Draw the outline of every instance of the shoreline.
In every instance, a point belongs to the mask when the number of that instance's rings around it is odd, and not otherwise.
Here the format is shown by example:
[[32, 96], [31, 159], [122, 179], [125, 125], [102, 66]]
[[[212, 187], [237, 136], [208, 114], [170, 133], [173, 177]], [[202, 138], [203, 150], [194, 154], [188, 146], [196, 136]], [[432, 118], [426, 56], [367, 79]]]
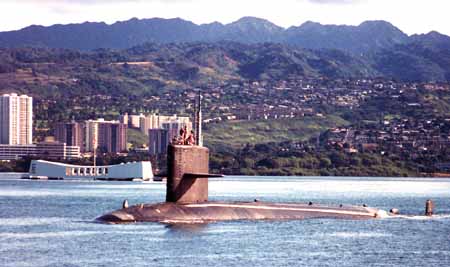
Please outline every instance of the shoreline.
[[17, 179], [21, 179], [25, 176], [29, 174], [28, 172], [0, 172], [0, 180], [2, 179], [6, 180]]
[[[366, 178], [381, 178], [414, 179], [450, 179], [450, 174], [436, 173], [436, 176], [406, 176], [408, 177], [402, 176], [337, 176], [339, 175], [331, 176], [306, 176], [284, 175], [248, 175], [236, 174], [226, 175], [225, 178], [228, 177], [262, 177], [267, 178], [274, 177], [287, 177], [310, 178]], [[29, 174], [28, 172], [0, 172], [0, 180], [21, 179]]]

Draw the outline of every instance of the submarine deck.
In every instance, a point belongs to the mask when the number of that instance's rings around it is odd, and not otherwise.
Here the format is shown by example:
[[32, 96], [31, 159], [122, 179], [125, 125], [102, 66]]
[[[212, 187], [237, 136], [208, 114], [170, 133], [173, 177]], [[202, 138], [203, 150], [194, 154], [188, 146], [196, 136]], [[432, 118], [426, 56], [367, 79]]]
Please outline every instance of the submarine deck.
[[372, 219], [379, 216], [379, 210], [372, 208], [357, 206], [333, 206], [305, 203], [307, 204], [295, 203], [282, 203], [258, 202], [219, 202], [185, 203], [187, 204], [169, 202], [154, 204], [141, 204], [115, 211], [97, 218], [97, 221], [108, 223], [152, 222], [171, 223], [202, 223], [218, 221], [239, 220], [296, 220], [312, 218], [360, 219]]

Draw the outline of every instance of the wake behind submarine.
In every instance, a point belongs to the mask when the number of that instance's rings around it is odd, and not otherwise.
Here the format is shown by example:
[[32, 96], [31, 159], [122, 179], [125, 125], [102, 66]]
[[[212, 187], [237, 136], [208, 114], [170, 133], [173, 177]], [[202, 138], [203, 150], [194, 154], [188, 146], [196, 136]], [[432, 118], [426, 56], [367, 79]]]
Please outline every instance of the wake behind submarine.
[[199, 95], [195, 120], [196, 132], [194, 138], [192, 134], [189, 138], [181, 137], [181, 142], [169, 145], [167, 156], [167, 169], [166, 202], [151, 204], [141, 204], [129, 207], [124, 204], [122, 209], [109, 213], [97, 218], [97, 221], [107, 223], [156, 222], [167, 223], [202, 223], [219, 221], [242, 220], [295, 220], [313, 218], [360, 219], [369, 219], [388, 216], [385, 211], [367, 207], [353, 206], [336, 206], [320, 205], [309, 203], [278, 203], [254, 201], [250, 202], [224, 202], [208, 201], [208, 178], [220, 177], [224, 175], [209, 174], [209, 149], [202, 146], [201, 131], [201, 97]]

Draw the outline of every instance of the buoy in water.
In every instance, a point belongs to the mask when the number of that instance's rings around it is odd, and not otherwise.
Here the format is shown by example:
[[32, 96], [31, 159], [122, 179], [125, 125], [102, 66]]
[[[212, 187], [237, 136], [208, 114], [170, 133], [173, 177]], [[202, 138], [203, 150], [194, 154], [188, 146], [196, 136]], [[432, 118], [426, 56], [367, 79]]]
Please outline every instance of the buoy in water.
[[428, 199], [426, 202], [425, 211], [425, 215], [428, 216], [432, 216], [433, 214], [433, 212], [434, 204], [432, 200]]

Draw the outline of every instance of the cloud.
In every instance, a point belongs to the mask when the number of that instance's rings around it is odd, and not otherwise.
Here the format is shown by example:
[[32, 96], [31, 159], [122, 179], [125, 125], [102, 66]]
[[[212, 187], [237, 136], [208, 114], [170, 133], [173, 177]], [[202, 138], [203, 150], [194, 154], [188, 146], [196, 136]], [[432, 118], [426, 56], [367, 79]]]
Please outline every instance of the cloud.
[[[111, 4], [115, 4], [138, 3], [146, 3], [157, 2], [165, 4], [181, 3], [186, 2], [198, 2], [198, 0], [20, 0], [21, 3], [39, 4], [64, 5], [88, 5]], [[356, 4], [362, 2], [369, 1], [367, 0], [300, 0], [316, 4], [337, 4], [335, 5], [344, 4]], [[1, 2], [17, 3], [17, 0], [0, 0]]]
[[357, 4], [365, 1], [367, 0], [306, 0], [312, 3], [319, 4]]
[[[44, 4], [73, 4], [90, 5], [101, 4], [134, 3], [156, 2], [167, 3], [183, 2], [192, 1], [190, 0], [22, 0], [21, 2], [25, 3]], [[17, 1], [11, 0], [4, 0], [4, 2], [15, 2]]]
[[[24, 3], [39, 4], [94, 4], [113, 3], [119, 3], [138, 2], [142, 0], [23, 0], [20, 2]], [[12, 0], [11, 0], [7, 0], [3, 2], [17, 2]]]

